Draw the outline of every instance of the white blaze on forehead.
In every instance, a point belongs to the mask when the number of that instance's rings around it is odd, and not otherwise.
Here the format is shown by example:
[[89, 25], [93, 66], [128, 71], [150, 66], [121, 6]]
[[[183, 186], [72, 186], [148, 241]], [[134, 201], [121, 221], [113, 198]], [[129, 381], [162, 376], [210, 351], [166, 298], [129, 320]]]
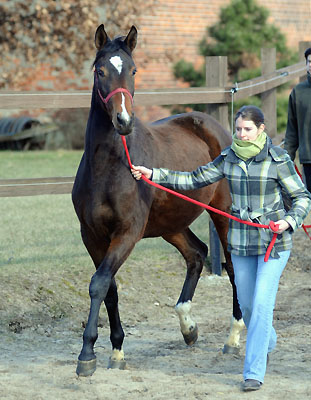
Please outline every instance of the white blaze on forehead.
[[110, 58], [110, 61], [112, 65], [116, 68], [119, 74], [121, 74], [123, 62], [120, 56], [114, 56]]
[[121, 107], [122, 109], [121, 118], [126, 121], [128, 122], [130, 119], [130, 117], [127, 111], [125, 104], [125, 97], [123, 93], [121, 93], [122, 99]]

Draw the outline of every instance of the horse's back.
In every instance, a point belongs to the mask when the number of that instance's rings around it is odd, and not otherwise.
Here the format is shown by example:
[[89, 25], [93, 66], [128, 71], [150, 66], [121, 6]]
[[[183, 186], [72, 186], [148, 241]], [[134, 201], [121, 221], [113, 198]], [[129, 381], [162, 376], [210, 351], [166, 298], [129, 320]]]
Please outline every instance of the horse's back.
[[158, 164], [164, 166], [173, 169], [179, 169], [188, 170], [193, 169], [210, 161], [217, 157], [223, 149], [231, 144], [231, 135], [211, 116], [205, 113], [193, 111], [189, 113], [177, 114], [154, 122], [149, 125], [149, 129], [158, 148], [158, 152], [164, 157], [163, 161], [167, 160], [169, 165]]

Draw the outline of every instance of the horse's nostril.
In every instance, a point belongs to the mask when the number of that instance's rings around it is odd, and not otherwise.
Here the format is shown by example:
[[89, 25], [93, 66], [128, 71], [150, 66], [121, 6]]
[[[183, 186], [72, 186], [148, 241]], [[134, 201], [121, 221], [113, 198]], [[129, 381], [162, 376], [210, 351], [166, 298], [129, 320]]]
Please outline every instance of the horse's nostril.
[[124, 118], [124, 117], [121, 113], [117, 113], [116, 118], [117, 123], [119, 126], [120, 127], [125, 127], [123, 128], [130, 127], [133, 125], [133, 116], [126, 118]]
[[124, 125], [125, 123], [125, 122], [122, 117], [120, 113], [117, 113], [117, 121], [119, 125]]

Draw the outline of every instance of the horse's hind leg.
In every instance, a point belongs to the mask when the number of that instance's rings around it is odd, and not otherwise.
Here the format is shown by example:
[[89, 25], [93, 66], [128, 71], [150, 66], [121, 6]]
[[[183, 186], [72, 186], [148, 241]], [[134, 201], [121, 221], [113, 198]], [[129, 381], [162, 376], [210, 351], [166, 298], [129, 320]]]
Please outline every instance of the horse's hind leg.
[[240, 335], [245, 326], [240, 308], [237, 297], [237, 293], [236, 286], [234, 280], [234, 275], [232, 261], [229, 265], [227, 261], [225, 264], [225, 268], [232, 286], [233, 294], [233, 311], [230, 328], [230, 332], [223, 349], [223, 353], [231, 353], [235, 354], [239, 353], [240, 345]]
[[227, 250], [227, 242], [228, 220], [227, 218], [218, 214], [212, 213], [210, 215], [213, 221], [217, 231], [224, 250], [224, 254], [226, 261], [224, 266], [229, 277], [230, 282], [232, 286], [233, 296], [233, 313], [231, 323], [230, 332], [227, 341], [226, 341], [223, 349], [223, 353], [233, 353], [235, 354], [239, 352], [240, 344], [240, 333], [245, 327], [240, 308], [238, 301], [237, 294], [236, 286], [234, 280], [234, 272], [230, 254]]
[[196, 323], [191, 316], [191, 304], [198, 280], [202, 271], [204, 261], [207, 255], [208, 250], [206, 245], [197, 238], [188, 227], [184, 232], [176, 234], [162, 236], [164, 239], [176, 247], [181, 253], [186, 260], [187, 268], [186, 278], [179, 298], [175, 308], [179, 317], [181, 330], [185, 341], [187, 345], [191, 345], [195, 343], [198, 337], [198, 328]]

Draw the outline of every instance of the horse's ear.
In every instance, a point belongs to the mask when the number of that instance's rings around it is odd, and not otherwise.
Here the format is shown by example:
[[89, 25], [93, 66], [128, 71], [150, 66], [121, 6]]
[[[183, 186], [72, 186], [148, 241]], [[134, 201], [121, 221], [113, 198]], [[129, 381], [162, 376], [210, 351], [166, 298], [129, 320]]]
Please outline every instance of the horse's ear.
[[95, 45], [97, 49], [98, 50], [99, 50], [105, 46], [108, 41], [110, 41], [110, 40], [106, 32], [103, 24], [101, 24], [97, 29], [95, 35]]
[[130, 30], [127, 36], [124, 41], [125, 44], [127, 45], [131, 52], [135, 49], [137, 42], [137, 30], [135, 26], [133, 25]]

